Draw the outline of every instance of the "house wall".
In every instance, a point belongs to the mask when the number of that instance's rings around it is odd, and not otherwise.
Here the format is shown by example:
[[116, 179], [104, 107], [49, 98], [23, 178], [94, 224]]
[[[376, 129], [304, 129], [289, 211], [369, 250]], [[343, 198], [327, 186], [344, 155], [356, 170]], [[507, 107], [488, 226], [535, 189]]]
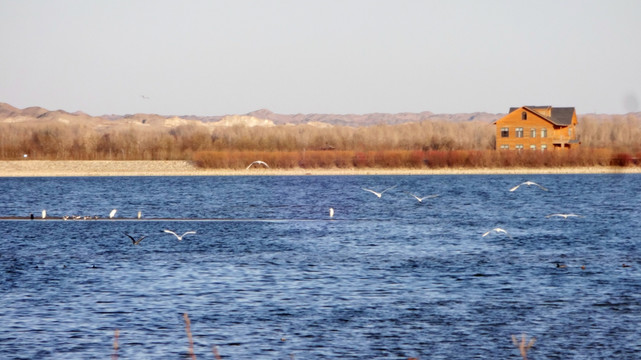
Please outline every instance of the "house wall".
[[[525, 150], [533, 149], [540, 150], [545, 149], [550, 150], [555, 149], [555, 143], [557, 147], [563, 147], [567, 148], [572, 146], [567, 142], [576, 138], [576, 114], [573, 114], [572, 125], [563, 127], [555, 126], [551, 123], [543, 118], [529, 111], [520, 108], [499, 119], [496, 123], [496, 150], [504, 149], [503, 146], [507, 146], [509, 150], [514, 150], [521, 146]], [[516, 137], [516, 128], [523, 128], [523, 133], [522, 137]], [[509, 137], [502, 137], [502, 128], [508, 128], [509, 133]], [[546, 132], [546, 137], [540, 136], [543, 128]], [[525, 111], [527, 115], [524, 121], [522, 113]], [[535, 137], [532, 136], [532, 129], [535, 129]]]

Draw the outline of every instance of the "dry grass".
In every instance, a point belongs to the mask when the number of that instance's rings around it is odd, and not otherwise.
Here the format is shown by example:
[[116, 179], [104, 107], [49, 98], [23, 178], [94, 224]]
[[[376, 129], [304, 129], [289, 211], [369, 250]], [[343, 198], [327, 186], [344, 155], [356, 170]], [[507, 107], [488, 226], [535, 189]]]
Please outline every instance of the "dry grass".
[[560, 151], [506, 151], [484, 150], [390, 150], [368, 151], [295, 151], [279, 152], [257, 151], [201, 151], [193, 154], [193, 160], [197, 167], [208, 169], [243, 169], [252, 161], [263, 160], [276, 169], [344, 169], [348, 168], [367, 169], [403, 169], [482, 168], [516, 168], [574, 167], [615, 166], [625, 167], [637, 165], [634, 160], [639, 157], [628, 153], [614, 153], [609, 149], [583, 149]]
[[[187, 125], [175, 127], [153, 126], [136, 126], [114, 129], [90, 125], [69, 125], [58, 122], [42, 122], [0, 123], [0, 159], [8, 160], [21, 158], [25, 154], [34, 159], [47, 160], [191, 160], [197, 152], [209, 151], [229, 154], [233, 152], [300, 153], [332, 149], [336, 151], [360, 152], [368, 158], [370, 153], [384, 152], [384, 159], [378, 158], [375, 163], [393, 167], [394, 162], [401, 161], [407, 166], [411, 159], [403, 158], [404, 152], [453, 151], [464, 150], [468, 152], [494, 150], [496, 141], [495, 125], [482, 121], [456, 122], [441, 120], [426, 120], [416, 123], [352, 127], [348, 126], [339, 126], [320, 128], [308, 125], [282, 125], [269, 128], [236, 126], [212, 129]], [[639, 154], [641, 147], [638, 140], [641, 136], [641, 119], [637, 116], [612, 116], [606, 120], [600, 120], [584, 115], [579, 121], [577, 132], [585, 149], [607, 148], [617, 152]], [[312, 159], [319, 154], [309, 154], [311, 163], [295, 164], [302, 167], [317, 166], [332, 166], [321, 162], [328, 160], [333, 166], [342, 167], [330, 154], [323, 154], [319, 160]], [[233, 164], [219, 167], [235, 168]], [[401, 151], [395, 155], [388, 152]], [[356, 166], [362, 166], [360, 160]]]

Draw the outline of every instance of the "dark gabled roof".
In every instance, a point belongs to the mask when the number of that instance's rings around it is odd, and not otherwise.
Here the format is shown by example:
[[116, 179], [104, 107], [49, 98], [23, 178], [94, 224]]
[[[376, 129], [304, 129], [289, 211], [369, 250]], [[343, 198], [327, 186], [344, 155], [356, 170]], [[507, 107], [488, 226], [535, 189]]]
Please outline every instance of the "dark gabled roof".
[[[575, 111], [575, 107], [563, 107], [541, 106], [521, 106], [534, 113], [551, 122], [552, 124], [560, 126], [567, 126], [571, 125], [573, 115]], [[551, 108], [551, 116], [549, 117], [542, 114], [536, 111], [537, 108]], [[522, 107], [510, 107], [509, 113], [510, 113]]]

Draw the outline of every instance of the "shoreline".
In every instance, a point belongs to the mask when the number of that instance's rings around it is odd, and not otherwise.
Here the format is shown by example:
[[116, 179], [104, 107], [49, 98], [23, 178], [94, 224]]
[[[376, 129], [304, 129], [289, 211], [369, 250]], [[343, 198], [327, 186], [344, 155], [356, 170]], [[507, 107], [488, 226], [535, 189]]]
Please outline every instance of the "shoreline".
[[249, 169], [206, 169], [198, 168], [189, 161], [168, 161], [162, 160], [120, 161], [100, 160], [96, 161], [80, 160], [63, 161], [51, 160], [10, 160], [0, 162], [0, 177], [43, 177], [140, 176], [254, 176], [261, 175], [265, 176], [288, 175], [294, 176], [307, 175], [451, 175], [552, 174], [596, 174], [641, 173], [641, 167], [636, 166], [622, 167], [571, 167], [549, 168], [449, 168], [427, 169], [388, 169], [366, 168], [302, 169], [304, 168], [284, 169], [253, 168]]

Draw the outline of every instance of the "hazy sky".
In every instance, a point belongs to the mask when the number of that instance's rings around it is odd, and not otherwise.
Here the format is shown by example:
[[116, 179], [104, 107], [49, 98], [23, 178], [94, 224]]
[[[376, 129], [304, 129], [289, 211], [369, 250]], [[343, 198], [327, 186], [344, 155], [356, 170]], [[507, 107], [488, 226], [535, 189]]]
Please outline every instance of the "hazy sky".
[[41, 106], [51, 110], [82, 111], [95, 115], [146, 112], [167, 115], [211, 115], [242, 114], [263, 108], [282, 114], [309, 113], [433, 112], [438, 113], [476, 112], [505, 113], [510, 106], [531, 105], [575, 106], [578, 113], [600, 113], [619, 114], [641, 110], [641, 0], [566, 1], [392, 0], [336, 0], [124, 1], [60, 1], [0, 0], [0, 101], [18, 107]]

